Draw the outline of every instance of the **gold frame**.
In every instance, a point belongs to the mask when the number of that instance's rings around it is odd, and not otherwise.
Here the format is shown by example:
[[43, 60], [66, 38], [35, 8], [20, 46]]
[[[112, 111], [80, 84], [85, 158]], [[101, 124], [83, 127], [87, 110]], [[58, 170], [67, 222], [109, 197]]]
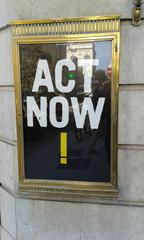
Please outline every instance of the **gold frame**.
[[[118, 193], [117, 155], [117, 130], [118, 122], [117, 124], [118, 108], [118, 88], [119, 66], [120, 33], [120, 16], [98, 16], [96, 17], [89, 17], [65, 19], [56, 19], [24, 21], [15, 21], [11, 23], [12, 27], [13, 41], [13, 53], [14, 73], [15, 83], [16, 105], [17, 130], [18, 148], [18, 158], [19, 180], [19, 194], [24, 197], [31, 197], [43, 199], [49, 199], [75, 201], [93, 201], [97, 197], [116, 197]], [[19, 44], [26, 44], [47, 43], [70, 42], [74, 41], [77, 42], [82, 41], [86, 42], [92, 40], [112, 40], [112, 58], [113, 66], [112, 64], [113, 77], [111, 93], [112, 95], [111, 108], [112, 106], [111, 121], [111, 183], [95, 182], [67, 181], [26, 179], [24, 175], [24, 165], [23, 142], [22, 106], [21, 105], [22, 100], [21, 95], [21, 84], [19, 50]]]

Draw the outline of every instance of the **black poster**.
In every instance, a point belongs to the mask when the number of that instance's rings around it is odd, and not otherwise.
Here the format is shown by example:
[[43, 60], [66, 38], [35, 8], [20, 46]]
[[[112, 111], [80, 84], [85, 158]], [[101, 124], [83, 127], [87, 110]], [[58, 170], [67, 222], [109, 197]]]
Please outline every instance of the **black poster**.
[[25, 178], [29, 179], [86, 181], [95, 182], [110, 182], [111, 156], [111, 93], [112, 69], [112, 41], [108, 40], [103, 41], [99, 41], [47, 43], [40, 44], [20, 44], [20, 51], [21, 92], [22, 98], [23, 124], [24, 150], [24, 170]]

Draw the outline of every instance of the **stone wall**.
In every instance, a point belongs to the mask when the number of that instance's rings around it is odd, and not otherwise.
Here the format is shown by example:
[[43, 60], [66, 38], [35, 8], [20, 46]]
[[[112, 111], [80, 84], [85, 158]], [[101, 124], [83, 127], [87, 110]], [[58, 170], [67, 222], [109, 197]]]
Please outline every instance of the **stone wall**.
[[[124, 20], [131, 18], [132, 0], [103, 0], [99, 1], [93, 0], [75, 0], [71, 1], [67, 0], [31, 0], [27, 1], [21, 0], [0, 0], [0, 7], [1, 11], [0, 18], [0, 120], [0, 181], [2, 184], [0, 193], [1, 203], [1, 240], [58, 240], [56, 239], [66, 240], [143, 240], [144, 236], [144, 175], [143, 171], [144, 167], [144, 80], [143, 78], [144, 72], [143, 62], [144, 64], [144, 22], [138, 27], [133, 27], [130, 20]], [[118, 157], [119, 195], [117, 200], [109, 201], [100, 200], [94, 204], [78, 203], [31, 200], [22, 199], [15, 196], [18, 184], [17, 169], [17, 143], [16, 126], [15, 103], [12, 54], [12, 46], [11, 31], [10, 27], [5, 27], [11, 20], [20, 19], [25, 19], [57, 17], [73, 17], [95, 15], [110, 15], [108, 14], [121, 15], [121, 46], [120, 77], [119, 100]]]

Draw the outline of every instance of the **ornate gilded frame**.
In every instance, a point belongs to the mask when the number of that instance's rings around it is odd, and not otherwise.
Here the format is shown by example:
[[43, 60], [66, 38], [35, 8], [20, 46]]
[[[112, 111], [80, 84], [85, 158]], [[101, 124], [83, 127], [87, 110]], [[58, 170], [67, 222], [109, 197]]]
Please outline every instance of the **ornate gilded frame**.
[[[19, 194], [24, 197], [30, 197], [42, 199], [68, 200], [69, 201], [93, 201], [97, 197], [113, 197], [117, 196], [118, 190], [117, 156], [117, 126], [118, 104], [118, 88], [119, 66], [120, 33], [120, 23], [119, 16], [98, 16], [96, 17], [88, 17], [65, 19], [32, 20], [30, 21], [26, 20], [22, 21], [15, 21], [11, 23], [13, 40], [13, 53], [14, 73], [15, 83], [16, 105], [17, 130], [18, 148], [18, 158], [19, 180]], [[19, 45], [29, 43], [33, 44], [38, 43], [44, 43], [76, 41], [84, 41], [95, 40], [93, 39], [108, 40], [112, 40], [112, 57], [113, 63], [112, 67], [113, 73], [112, 95], [111, 136], [111, 151], [112, 155], [111, 160], [111, 182], [107, 183], [100, 182], [100, 183], [89, 182], [67, 181], [34, 180], [25, 179], [24, 172], [23, 136], [22, 111], [21, 103], [22, 99], [21, 94], [20, 68], [19, 49]]]

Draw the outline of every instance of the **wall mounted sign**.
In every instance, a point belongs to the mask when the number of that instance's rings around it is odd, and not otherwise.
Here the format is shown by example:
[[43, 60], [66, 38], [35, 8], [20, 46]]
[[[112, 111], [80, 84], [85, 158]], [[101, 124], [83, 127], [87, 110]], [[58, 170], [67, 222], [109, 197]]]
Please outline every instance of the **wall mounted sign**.
[[19, 173], [19, 190], [21, 194], [39, 194], [39, 196], [45, 195], [50, 198], [63, 199], [71, 196], [71, 200], [77, 196], [83, 197], [96, 196], [115, 196], [117, 192], [117, 114], [118, 92], [119, 52], [119, 17], [113, 16], [108, 17], [91, 17], [83, 18], [24, 21], [12, 22], [14, 67], [16, 92], [17, 123], [18, 139]]

